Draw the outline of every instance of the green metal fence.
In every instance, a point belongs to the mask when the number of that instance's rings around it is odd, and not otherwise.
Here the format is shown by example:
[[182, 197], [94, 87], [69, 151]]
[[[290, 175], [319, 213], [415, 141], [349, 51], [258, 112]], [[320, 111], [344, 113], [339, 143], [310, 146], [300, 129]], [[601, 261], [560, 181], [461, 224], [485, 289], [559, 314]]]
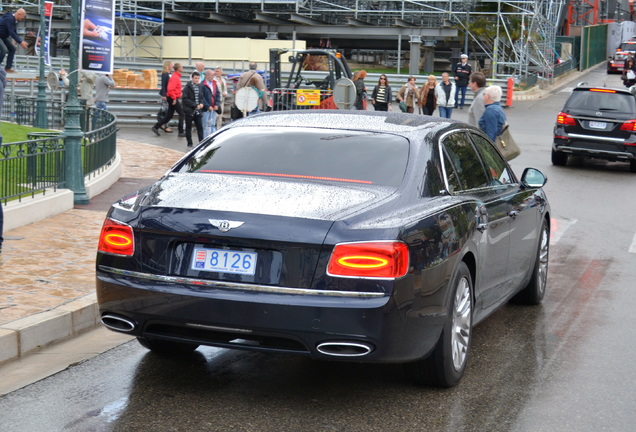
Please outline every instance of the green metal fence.
[[[12, 200], [20, 200], [53, 191], [64, 186], [64, 174], [65, 150], [64, 140], [60, 132], [30, 133], [27, 141], [0, 144], [0, 205]], [[109, 167], [114, 161], [116, 154], [116, 117], [107, 111], [91, 108], [84, 110], [80, 121], [84, 136], [82, 140], [82, 167], [85, 178], [95, 176]], [[32, 112], [22, 118], [35, 118]]]

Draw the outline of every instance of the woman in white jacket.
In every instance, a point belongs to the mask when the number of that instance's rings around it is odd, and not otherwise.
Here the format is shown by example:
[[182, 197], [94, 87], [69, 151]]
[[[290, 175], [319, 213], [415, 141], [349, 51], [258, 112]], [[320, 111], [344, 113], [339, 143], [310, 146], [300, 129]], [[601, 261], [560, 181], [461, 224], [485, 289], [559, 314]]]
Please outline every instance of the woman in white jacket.
[[449, 80], [449, 76], [447, 72], [443, 72], [442, 75], [442, 81], [436, 85], [437, 106], [439, 110], [439, 116], [443, 118], [451, 118], [453, 108], [455, 104], [455, 84]]

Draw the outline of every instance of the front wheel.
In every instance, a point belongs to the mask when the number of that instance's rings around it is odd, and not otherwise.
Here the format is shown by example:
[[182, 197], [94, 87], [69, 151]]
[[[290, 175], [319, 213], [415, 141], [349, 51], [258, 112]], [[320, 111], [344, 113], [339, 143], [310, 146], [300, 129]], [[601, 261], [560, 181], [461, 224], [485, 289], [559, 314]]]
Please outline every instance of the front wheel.
[[144, 347], [155, 353], [163, 355], [180, 355], [189, 354], [198, 348], [199, 345], [193, 344], [170, 341], [140, 337], [137, 337], [138, 342]]
[[636, 173], [636, 160], [630, 160], [630, 172], [632, 173]]
[[524, 304], [535, 305], [541, 303], [545, 294], [547, 283], [549, 252], [549, 246], [550, 230], [547, 222], [544, 218], [542, 222], [539, 242], [533, 272], [530, 280], [526, 287], [521, 290], [513, 299]]
[[472, 329], [472, 312], [473, 300], [472, 279], [468, 268], [465, 263], [461, 262], [449, 287], [453, 291], [446, 322], [439, 340], [429, 357], [413, 362], [404, 364], [404, 371], [408, 378], [417, 383], [442, 387], [451, 387], [459, 383], [466, 367], [471, 343]]

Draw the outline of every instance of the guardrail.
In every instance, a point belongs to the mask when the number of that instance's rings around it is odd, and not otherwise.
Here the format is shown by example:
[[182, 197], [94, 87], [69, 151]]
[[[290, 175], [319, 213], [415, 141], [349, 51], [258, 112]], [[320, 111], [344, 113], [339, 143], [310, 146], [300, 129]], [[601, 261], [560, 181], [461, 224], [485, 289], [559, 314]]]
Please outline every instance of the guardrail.
[[[64, 137], [61, 132], [28, 133], [28, 141], [0, 144], [0, 204], [15, 200], [21, 201], [23, 198], [34, 197], [38, 194], [45, 194], [50, 190], [54, 191], [64, 186], [65, 180], [64, 176], [65, 150]], [[91, 108], [84, 111], [80, 119], [81, 128], [85, 134], [81, 142], [82, 164], [83, 174], [88, 178], [95, 176], [108, 168], [116, 158], [116, 116], [107, 111]]]

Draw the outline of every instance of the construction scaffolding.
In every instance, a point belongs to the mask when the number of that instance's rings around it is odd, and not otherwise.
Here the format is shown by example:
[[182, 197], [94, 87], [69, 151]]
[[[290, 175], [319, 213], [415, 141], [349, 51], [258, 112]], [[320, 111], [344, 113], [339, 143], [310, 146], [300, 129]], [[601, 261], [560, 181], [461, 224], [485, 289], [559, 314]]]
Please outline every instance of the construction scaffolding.
[[[251, 37], [321, 38], [325, 35], [347, 39], [353, 44], [371, 40], [416, 41], [424, 46], [434, 47], [442, 38], [444, 43], [453, 43], [443, 30], [454, 28], [461, 32], [454, 44], [463, 45], [464, 51], [486, 57], [492, 76], [526, 74], [533, 71], [549, 76], [559, 60], [555, 41], [560, 28], [567, 19], [568, 7], [573, 0], [448, 0], [444, 1], [422, 0], [378, 0], [372, 1], [354, 0], [116, 0], [116, 55], [128, 60], [135, 60], [137, 56], [162, 58], [161, 47], [164, 34], [181, 35], [195, 33], [202, 36]], [[27, 0], [23, 3], [30, 14], [37, 13], [38, 2]], [[62, 0], [58, 3], [67, 9], [70, 0]], [[9, 3], [2, 6], [13, 11], [16, 5]], [[162, 38], [148, 38], [158, 35]]]

